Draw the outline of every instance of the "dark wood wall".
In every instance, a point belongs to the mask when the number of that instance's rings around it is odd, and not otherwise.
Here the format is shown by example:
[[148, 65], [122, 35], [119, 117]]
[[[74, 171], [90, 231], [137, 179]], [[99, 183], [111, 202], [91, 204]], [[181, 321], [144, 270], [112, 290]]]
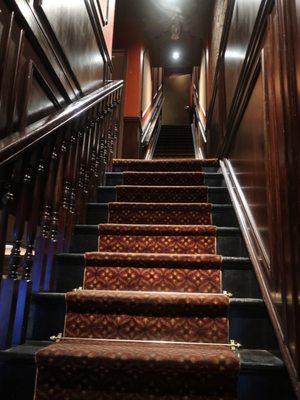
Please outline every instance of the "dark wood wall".
[[110, 40], [110, 33], [113, 29], [113, 18], [109, 19], [108, 15], [113, 16], [114, 1], [84, 0], [61, 1], [55, 0], [0, 0], [0, 138], [6, 137], [15, 131], [22, 131], [25, 126], [49, 114], [67, 104], [101, 87], [111, 77], [111, 65], [109, 44], [105, 42]]
[[[218, 156], [223, 159], [222, 166], [231, 187], [231, 194], [238, 212], [243, 232], [279, 341], [283, 355], [299, 396], [300, 351], [300, 311], [299, 307], [300, 291], [300, 166], [299, 105], [300, 52], [299, 48], [300, 30], [300, 0], [248, 0], [229, 0], [224, 14], [225, 22], [221, 29], [222, 35], [218, 52], [218, 59], [211, 68], [215, 69], [212, 86], [207, 128], [208, 146], [207, 150], [208, 156]], [[215, 45], [209, 49], [211, 53], [216, 52]], [[215, 24], [212, 35], [216, 29], [220, 29], [220, 25]], [[225, 2], [221, 1], [221, 8]]]

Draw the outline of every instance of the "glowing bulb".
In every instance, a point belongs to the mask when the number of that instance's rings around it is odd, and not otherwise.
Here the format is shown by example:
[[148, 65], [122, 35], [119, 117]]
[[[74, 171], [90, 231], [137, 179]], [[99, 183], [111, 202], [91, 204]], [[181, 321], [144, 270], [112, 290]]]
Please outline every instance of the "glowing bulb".
[[174, 51], [172, 54], [173, 61], [174, 60], [178, 60], [180, 57], [180, 53], [178, 51]]

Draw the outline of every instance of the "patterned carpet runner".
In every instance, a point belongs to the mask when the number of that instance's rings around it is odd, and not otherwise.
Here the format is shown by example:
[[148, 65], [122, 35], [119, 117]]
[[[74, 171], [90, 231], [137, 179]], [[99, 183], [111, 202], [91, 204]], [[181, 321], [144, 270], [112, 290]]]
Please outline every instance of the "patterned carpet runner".
[[[202, 186], [204, 182], [200, 160], [166, 161], [116, 160], [114, 164], [117, 171], [134, 171], [124, 173], [122, 185], [117, 187], [117, 202], [109, 204], [109, 222], [99, 226], [99, 252], [86, 253], [83, 288], [66, 294], [67, 307], [63, 337], [52, 345], [38, 352], [36, 358], [38, 369], [35, 396], [35, 400], [100, 400], [105, 399], [140, 400], [236, 400], [237, 377], [239, 370], [239, 357], [229, 344], [229, 323], [228, 319], [229, 297], [222, 292], [221, 266], [222, 258], [216, 254], [217, 234], [216, 226], [211, 225], [211, 205], [207, 203], [207, 187]], [[216, 165], [216, 160], [209, 160], [207, 165]]]
[[128, 171], [123, 173], [123, 185], [158, 186], [200, 186], [204, 184], [204, 174], [200, 172], [141, 172], [132, 172]]
[[109, 222], [117, 224], [168, 224], [201, 225], [210, 225], [212, 221], [211, 218], [211, 204], [205, 203], [195, 203], [191, 204], [177, 203], [148, 203], [120, 202], [109, 203]]
[[116, 187], [117, 191], [117, 201], [122, 202], [149, 202], [166, 203], [170, 202], [177, 203], [182, 203], [186, 202], [191, 203], [207, 202], [207, 193], [208, 191], [206, 186], [129, 186], [124, 185]]

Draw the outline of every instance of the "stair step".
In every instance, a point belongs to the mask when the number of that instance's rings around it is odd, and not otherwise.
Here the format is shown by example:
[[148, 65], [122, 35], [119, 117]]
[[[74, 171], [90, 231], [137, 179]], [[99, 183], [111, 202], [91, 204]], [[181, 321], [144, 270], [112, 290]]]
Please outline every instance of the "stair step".
[[[230, 292], [237, 298], [246, 297], [260, 298], [261, 296], [254, 271], [253, 271], [251, 263], [248, 258], [238, 257], [234, 258], [230, 257], [224, 257], [221, 265], [222, 273], [222, 284], [223, 290]], [[56, 256], [56, 292], [66, 292], [82, 285], [84, 273], [84, 267], [85, 263], [84, 254], [73, 254], [68, 253], [64, 254], [60, 254]]]
[[[212, 207], [212, 224], [218, 226], [238, 227], [238, 223], [233, 206], [230, 204], [213, 204]], [[107, 203], [90, 203], [87, 205], [86, 216], [86, 224], [97, 224], [104, 223], [108, 221], [108, 217], [109, 207]]]
[[64, 336], [68, 337], [104, 339], [137, 340], [143, 340], [226, 344], [228, 340], [228, 317], [229, 296], [218, 293], [197, 293], [138, 291], [93, 290], [81, 290], [66, 293], [67, 310], [65, 324]]
[[[244, 372], [254, 371], [256, 370], [260, 373], [264, 371], [278, 371], [282, 372], [285, 371], [285, 366], [277, 351], [261, 349], [252, 349], [242, 348], [238, 350], [241, 362], [241, 371]], [[19, 345], [9, 349], [0, 351], [0, 361], [24, 361], [28, 363], [32, 363], [35, 367], [35, 354], [42, 349], [54, 343], [48, 340], [47, 341], [37, 340], [28, 340], [23, 344]]]
[[[224, 177], [222, 173], [214, 172], [205, 172], [204, 175], [204, 184], [207, 186], [222, 187], [226, 187]], [[123, 173], [121, 172], [108, 172], [110, 173], [106, 173], [106, 184], [107, 186], [111, 186], [122, 185], [123, 183]]]
[[[237, 257], [247, 257], [247, 251], [239, 228], [229, 227], [217, 227], [217, 254], [220, 254], [224, 256]], [[87, 251], [98, 251], [98, 225], [75, 225], [71, 244], [70, 253], [83, 253]]]
[[103, 224], [99, 226], [99, 250], [110, 252], [145, 253], [200, 254], [216, 254], [216, 227], [211, 225], [175, 225], [157, 224], [153, 225], [143, 224]]
[[168, 203], [207, 203], [207, 186], [139, 186], [121, 185], [116, 187], [116, 200], [119, 202], [125, 202]]
[[159, 186], [163, 187], [176, 186], [204, 186], [204, 179], [205, 175], [201, 172], [135, 172], [129, 171], [123, 173], [123, 185], [140, 186]]
[[[231, 204], [231, 201], [227, 187], [208, 187], [208, 202], [214, 204]], [[116, 201], [116, 186], [105, 186], [97, 188], [97, 202], [101, 203], [105, 203], [112, 202]]]
[[[113, 398], [126, 399], [131, 398], [161, 398], [161, 394], [165, 398], [184, 394], [188, 397], [197, 393], [210, 393], [212, 386], [215, 394], [234, 393], [237, 382], [237, 374], [239, 367], [239, 360], [237, 354], [226, 346], [218, 346], [180, 343], [175, 344], [139, 341], [123, 341], [109, 340], [99, 341], [83, 339], [74, 341], [66, 338], [41, 351], [37, 355], [37, 364], [40, 373], [37, 378], [42, 384], [37, 386], [41, 394], [47, 389], [47, 383], [48, 374], [56, 377], [55, 385], [52, 392], [57, 397], [68, 388], [70, 380], [77, 390], [74, 397], [85, 398], [87, 393], [100, 393], [102, 398], [107, 394]], [[72, 363], [72, 372], [66, 384], [65, 379], [65, 370], [62, 360], [67, 359], [67, 364]], [[214, 388], [216, 380], [223, 383], [221, 387]], [[114, 391], [111, 393], [112, 382]], [[138, 396], [132, 395], [138, 391]], [[156, 394], [149, 396], [149, 392]], [[119, 396], [113, 395], [120, 392]], [[78, 356], [80, 347], [80, 359]], [[225, 367], [220, 369], [220, 365]]]
[[217, 159], [207, 160], [189, 160], [177, 158], [172, 160], [146, 160], [130, 159], [124, 160], [117, 159], [113, 161], [113, 171], [117, 172], [125, 171], [156, 171], [160, 172], [167, 171], [182, 171], [184, 172], [191, 171], [215, 172], [220, 168]]
[[84, 283], [83, 288], [89, 290], [107, 290], [167, 292], [204, 293], [221, 293], [222, 289], [221, 284], [221, 257], [214, 255], [180, 255], [160, 254], [159, 257], [155, 254], [137, 253], [119, 253], [94, 252], [86, 254], [86, 265], [84, 275]]
[[[267, 350], [259, 349], [246, 349], [239, 349], [239, 353], [241, 364], [241, 368], [238, 385], [238, 400], [260, 400], [275, 399], [294, 400], [294, 396], [289, 392], [288, 388], [289, 382], [284, 364], [277, 354]], [[3, 367], [1, 370], [3, 379], [0, 389], [3, 398], [9, 400], [15, 399], [32, 400], [33, 394], [36, 371], [35, 364], [35, 356], [37, 351], [53, 343], [46, 341], [27, 341], [26, 343], [15, 347], [5, 351], [0, 351], [0, 363]]]
[[[277, 348], [277, 344], [273, 329], [263, 300], [259, 299], [248, 299], [250, 298], [241, 299], [231, 298], [229, 308], [229, 337], [240, 343], [245, 347], [250, 348], [263, 348], [268, 349], [273, 348]], [[36, 293], [32, 295], [32, 299], [27, 336], [27, 340], [47, 340], [52, 336], [57, 334], [63, 331], [66, 307], [65, 302], [65, 293]]]

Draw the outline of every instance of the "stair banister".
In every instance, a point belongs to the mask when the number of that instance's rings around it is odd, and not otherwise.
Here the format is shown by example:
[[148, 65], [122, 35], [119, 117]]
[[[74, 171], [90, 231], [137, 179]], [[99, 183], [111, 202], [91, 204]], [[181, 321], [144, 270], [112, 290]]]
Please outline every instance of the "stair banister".
[[73, 224], [82, 221], [85, 202], [95, 200], [96, 188], [104, 183], [105, 172], [110, 170], [117, 146], [123, 81], [112, 81], [101, 88], [54, 113], [26, 127], [23, 131], [13, 133], [0, 141], [0, 186], [1, 200], [0, 251], [0, 313], [1, 317], [0, 338], [0, 348], [6, 348], [23, 342], [25, 336], [31, 291], [49, 291], [55, 288], [55, 255], [59, 252], [68, 250]]

